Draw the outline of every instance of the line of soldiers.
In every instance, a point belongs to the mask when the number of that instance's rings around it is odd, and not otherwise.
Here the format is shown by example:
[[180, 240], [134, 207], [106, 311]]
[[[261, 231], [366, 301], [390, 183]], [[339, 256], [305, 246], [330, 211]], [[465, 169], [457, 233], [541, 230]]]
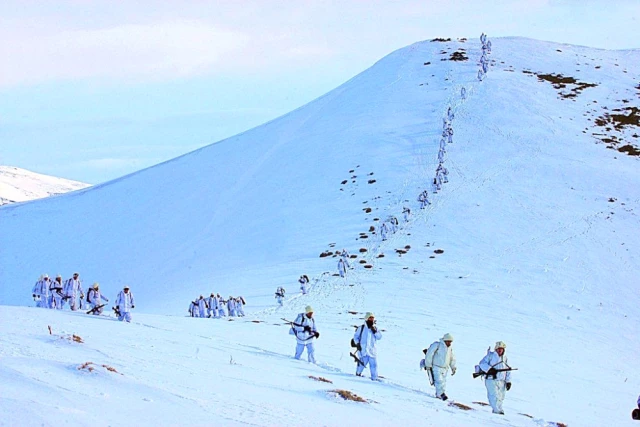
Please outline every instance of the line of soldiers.
[[491, 53], [491, 41], [487, 39], [486, 34], [482, 33], [480, 37], [480, 40], [482, 44], [482, 55], [480, 59], [480, 69], [478, 70], [477, 79], [482, 82], [489, 69], [489, 60], [487, 55]]
[[37, 307], [44, 308], [59, 309], [63, 309], [67, 303], [72, 311], [84, 308], [83, 299], [84, 301], [84, 292], [82, 288], [82, 283], [79, 277], [79, 273], [75, 272], [72, 277], [64, 281], [61, 275], [57, 275], [54, 280], [50, 280], [48, 274], [43, 274], [35, 284], [32, 290], [32, 295]]
[[[492, 352], [490, 347], [486, 354], [475, 368], [474, 378], [479, 376], [484, 379], [488, 399], [494, 414], [505, 414], [502, 406], [505, 395], [511, 388], [511, 371], [516, 370], [509, 366], [505, 353], [507, 345], [502, 341], [497, 341]], [[446, 401], [448, 397], [446, 393], [446, 379], [447, 373], [451, 368], [451, 376], [455, 375], [457, 369], [455, 355], [452, 348], [453, 336], [447, 332], [440, 340], [434, 342], [428, 348], [423, 350], [425, 357], [420, 360], [420, 368], [426, 371], [430, 384], [436, 388], [436, 397]], [[355, 352], [350, 353], [357, 364], [356, 371], [356, 376], [363, 376], [364, 369], [369, 366], [372, 381], [379, 381], [376, 344], [382, 337], [381, 331], [377, 327], [374, 313], [368, 311], [364, 317], [365, 322], [361, 326], [357, 327], [351, 340], [351, 347], [356, 348]], [[314, 340], [320, 337], [314, 317], [314, 310], [312, 306], [306, 306], [304, 313], [299, 313], [293, 322], [287, 321], [291, 327], [288, 334], [295, 336], [296, 340], [295, 359], [300, 360], [306, 347], [308, 362], [316, 364], [315, 355]]]
[[208, 318], [217, 318], [226, 317], [228, 312], [228, 317], [244, 317], [245, 315], [243, 306], [246, 304], [246, 300], [241, 296], [236, 297], [230, 296], [226, 301], [221, 297], [219, 293], [215, 294], [212, 292], [208, 298], [205, 299], [202, 294], [190, 303], [188, 311], [191, 317]]
[[[48, 274], [43, 274], [35, 284], [32, 290], [32, 294], [37, 307], [62, 310], [67, 303], [71, 311], [83, 310], [86, 308], [85, 301], [89, 306], [89, 310], [87, 314], [99, 315], [103, 312], [105, 304], [109, 299], [102, 295], [99, 287], [99, 283], [95, 283], [89, 288], [85, 299], [85, 295], [79, 273], [75, 272], [72, 277], [63, 282], [61, 275], [57, 275], [54, 280], [50, 280]], [[130, 322], [131, 320], [130, 309], [134, 308], [134, 299], [129, 287], [126, 284], [122, 291], [118, 294], [114, 310], [119, 320]]]

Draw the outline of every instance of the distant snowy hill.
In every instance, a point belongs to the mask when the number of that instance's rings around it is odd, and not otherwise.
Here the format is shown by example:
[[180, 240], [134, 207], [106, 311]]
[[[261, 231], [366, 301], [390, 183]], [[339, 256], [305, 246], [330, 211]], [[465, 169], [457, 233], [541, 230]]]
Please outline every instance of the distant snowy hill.
[[[131, 420], [171, 426], [198, 414], [204, 424], [222, 414], [221, 424], [288, 425], [553, 425], [547, 419], [580, 426], [625, 425], [640, 389], [637, 372], [640, 292], [640, 165], [639, 160], [640, 50], [609, 51], [517, 38], [494, 39], [487, 75], [479, 82], [481, 50], [479, 40], [425, 41], [400, 49], [336, 89], [279, 119], [167, 162], [84, 191], [0, 209], [0, 314], [6, 321], [0, 322], [3, 379], [0, 396], [13, 402], [0, 408], [0, 419], [47, 424], [30, 406], [46, 388], [64, 399], [44, 413], [73, 424], [110, 425], [119, 422], [125, 395]], [[41, 273], [69, 275], [78, 270], [86, 286], [97, 280], [110, 299], [127, 283], [136, 297], [133, 326], [73, 313], [42, 313], [22, 306], [31, 304], [31, 287]], [[501, 418], [475, 402], [487, 401], [483, 385], [470, 374], [490, 344], [505, 340], [511, 364], [518, 369]], [[459, 374], [449, 378], [448, 395], [475, 409], [465, 413], [436, 400], [418, 365], [423, 349], [446, 332], [454, 334]], [[378, 348], [380, 371], [388, 380], [380, 385], [354, 377], [348, 342], [365, 311], [375, 311], [383, 336]], [[291, 319], [308, 304], [314, 305], [321, 337], [317, 341], [318, 367], [290, 360], [294, 345], [281, 318]], [[212, 292], [246, 297], [248, 318], [223, 321], [184, 318], [191, 298]], [[435, 194], [432, 189], [445, 117], [450, 107], [454, 114], [452, 143], [445, 143], [444, 163], [450, 180]], [[369, 404], [336, 401], [307, 376], [319, 374], [370, 400]], [[75, 368], [85, 361], [115, 366], [125, 376], [113, 376], [101, 370], [91, 376]], [[91, 394], [102, 409], [102, 418], [74, 408], [78, 397]], [[336, 276], [337, 254], [344, 247], [354, 256], [346, 280]], [[382, 241], [379, 228], [391, 215], [400, 219], [399, 230]], [[272, 295], [278, 285], [288, 289], [286, 306], [277, 309]], [[298, 292], [297, 277], [308, 274], [313, 288], [307, 296]], [[85, 345], [67, 344], [65, 337], [74, 332], [87, 337]], [[416, 197], [427, 188], [432, 203], [421, 211]], [[402, 218], [403, 207], [412, 208], [408, 222]], [[63, 379], [62, 385], [48, 377], [51, 371]], [[48, 335], [48, 325], [64, 339]]]
[[36, 173], [24, 169], [8, 166], [0, 166], [0, 206], [5, 204], [28, 201], [65, 193], [85, 188], [90, 186], [89, 184]]

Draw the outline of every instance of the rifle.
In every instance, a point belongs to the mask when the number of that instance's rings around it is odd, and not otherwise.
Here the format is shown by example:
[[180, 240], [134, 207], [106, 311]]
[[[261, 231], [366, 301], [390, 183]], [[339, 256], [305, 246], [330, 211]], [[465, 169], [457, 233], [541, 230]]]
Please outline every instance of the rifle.
[[290, 321], [284, 318], [280, 319], [284, 321], [291, 325], [291, 327], [294, 332], [292, 335], [295, 335], [297, 339], [299, 339], [303, 341], [307, 341], [311, 339], [316, 338], [318, 337], [317, 332], [309, 332], [313, 334], [312, 335], [305, 339], [299, 338], [298, 337], [297, 333], [293, 327], [295, 326], [299, 327], [303, 327], [305, 325], [295, 323], [294, 321]]
[[365, 366], [364, 365], [364, 364], [357, 356], [357, 355], [352, 352], [349, 352], [350, 356], [353, 357], [354, 361], [359, 365]]
[[113, 306], [112, 309], [117, 317], [120, 317], [121, 315], [120, 311], [118, 306]]
[[434, 386], [434, 376], [433, 371], [431, 367], [427, 368], [426, 367], [427, 375], [428, 379], [431, 386]]
[[105, 306], [107, 304], [104, 304], [96, 306], [90, 310], [85, 313], [87, 314], [92, 314], [96, 312], [98, 310]]
[[[495, 369], [496, 373], [501, 372], [511, 371], [514, 370], [518, 370], [518, 368], [502, 368], [498, 369]], [[481, 371], [480, 372], [476, 372], [472, 374], [473, 378], [476, 378], [483, 375], [489, 375], [485, 372]], [[494, 378], [495, 380], [495, 376], [494, 374]]]

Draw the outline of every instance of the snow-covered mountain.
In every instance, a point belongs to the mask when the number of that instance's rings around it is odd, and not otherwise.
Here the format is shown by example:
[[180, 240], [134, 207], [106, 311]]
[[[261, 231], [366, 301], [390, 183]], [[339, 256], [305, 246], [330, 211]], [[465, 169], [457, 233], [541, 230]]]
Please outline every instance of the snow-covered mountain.
[[[29, 305], [32, 284], [41, 273], [69, 275], [77, 269], [88, 285], [97, 280], [111, 300], [124, 284], [130, 284], [137, 300], [132, 326], [78, 314], [45, 312], [16, 307], [1, 307], [3, 378], [0, 395], [14, 404], [0, 410], [0, 419], [19, 424], [55, 424], [50, 415], [74, 424], [111, 425], [124, 417], [138, 424], [174, 425], [180, 422], [269, 425], [549, 425], [547, 419], [575, 425], [624, 425], [640, 389], [636, 371], [639, 327], [640, 175], [637, 152], [640, 51], [609, 51], [516, 38], [494, 39], [488, 76], [478, 81], [480, 46], [478, 40], [426, 41], [398, 50], [328, 94], [274, 121], [173, 160], [105, 184], [63, 196], [0, 209], [0, 304]], [[488, 346], [499, 340], [507, 341], [510, 363], [519, 369], [505, 403], [506, 415], [497, 419], [475, 401], [486, 401], [484, 386], [470, 375]], [[437, 401], [417, 365], [423, 349], [447, 331], [454, 335], [459, 374], [449, 379], [449, 396], [475, 408], [467, 413]], [[363, 312], [373, 310], [384, 335], [379, 345], [380, 372], [388, 379], [380, 384], [353, 377], [348, 342]], [[318, 367], [290, 359], [294, 344], [280, 318], [290, 319], [308, 304], [314, 305], [321, 337], [317, 342]], [[183, 318], [191, 298], [212, 292], [246, 297], [248, 317], [233, 322]], [[452, 108], [453, 143], [445, 146], [449, 180], [422, 211], [415, 198], [434, 180], [444, 116]], [[345, 248], [356, 257], [346, 280], [336, 277], [336, 251]], [[336, 401], [325, 393], [330, 387], [347, 389], [372, 400], [369, 404]], [[383, 242], [378, 229], [390, 215], [400, 219], [400, 229]], [[100, 369], [89, 374], [75, 368], [87, 360], [115, 367], [123, 376]], [[290, 293], [284, 308], [275, 308], [273, 291], [282, 284]], [[312, 293], [300, 296], [295, 282], [302, 273], [311, 277]], [[103, 409], [99, 415], [74, 403], [88, 395]], [[30, 401], [42, 402], [50, 390], [63, 400], [34, 410]], [[84, 345], [65, 340], [72, 332], [85, 338]], [[329, 378], [335, 385], [313, 382], [307, 375]], [[406, 223], [401, 212], [406, 205], [413, 213]]]
[[7, 166], [0, 166], [0, 206], [11, 203], [28, 201], [65, 193], [89, 187], [90, 185], [85, 183], [41, 174], [15, 167]]

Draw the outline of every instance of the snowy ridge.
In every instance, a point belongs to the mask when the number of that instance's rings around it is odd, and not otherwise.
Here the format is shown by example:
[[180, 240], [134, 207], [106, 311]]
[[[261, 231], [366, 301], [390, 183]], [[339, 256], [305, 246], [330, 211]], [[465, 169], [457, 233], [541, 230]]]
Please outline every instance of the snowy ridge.
[[[625, 424], [640, 387], [634, 368], [637, 360], [638, 305], [640, 177], [637, 158], [617, 149], [634, 142], [634, 126], [600, 126], [617, 119], [614, 110], [638, 106], [639, 51], [607, 51], [514, 38], [493, 40], [490, 68], [483, 82], [476, 79], [481, 51], [478, 41], [423, 42], [401, 49], [327, 95], [273, 122], [152, 168], [82, 192], [0, 210], [0, 241], [12, 241], [11, 250], [0, 251], [0, 303], [28, 305], [30, 288], [39, 274], [79, 270], [87, 285], [96, 280], [111, 299], [124, 283], [131, 284], [137, 303], [132, 326], [71, 313], [33, 313], [34, 308], [0, 307], [4, 317], [3, 368], [16, 385], [27, 377], [36, 382], [17, 395], [9, 385], [0, 385], [0, 392], [30, 412], [25, 396], [41, 392], [42, 373], [31, 367], [36, 360], [43, 371], [53, 368], [85, 394], [97, 383], [112, 390], [96, 397], [107, 410], [100, 420], [82, 410], [71, 416], [75, 424], [113, 424], [121, 406], [115, 392], [126, 385], [131, 419], [171, 425], [199, 411], [204, 422], [221, 415], [223, 424], [290, 425], [396, 424], [419, 425], [549, 425], [547, 419], [575, 425]], [[484, 386], [469, 375], [487, 347], [499, 339], [507, 342], [510, 362], [519, 369], [505, 403], [506, 416], [498, 418], [473, 401], [485, 401]], [[459, 374], [449, 378], [448, 395], [476, 409], [465, 413], [436, 400], [417, 364], [423, 349], [446, 332], [454, 334]], [[374, 311], [384, 335], [379, 347], [380, 373], [389, 380], [381, 385], [354, 376], [348, 342], [364, 311]], [[291, 319], [309, 303], [314, 306], [321, 337], [317, 343], [318, 367], [290, 360], [294, 345], [281, 318]], [[248, 318], [231, 321], [182, 318], [191, 298], [212, 291], [246, 297]], [[443, 119], [450, 106], [455, 114], [453, 143], [445, 147], [449, 181], [424, 210], [418, 210], [417, 195], [431, 184], [436, 167]], [[374, 402], [362, 405], [336, 401], [307, 375], [319, 375]], [[336, 250], [345, 249], [357, 256], [346, 280], [336, 277]], [[381, 242], [378, 226], [391, 214], [400, 218], [400, 229]], [[115, 367], [123, 378], [99, 370], [89, 376], [75, 368], [88, 361]], [[74, 239], [60, 251], [38, 251], [41, 235], [59, 243]], [[47, 324], [58, 334], [77, 334], [86, 339], [84, 345], [48, 337]], [[299, 274], [308, 274], [313, 285], [308, 296], [296, 294]], [[288, 302], [277, 309], [272, 295], [279, 284], [288, 288]], [[75, 392], [46, 380], [68, 402], [75, 402]], [[403, 223], [402, 206], [410, 206], [414, 215]], [[51, 408], [57, 414], [70, 410], [71, 404]], [[453, 61], [453, 52], [462, 52], [468, 60]], [[563, 83], [558, 74], [576, 81]]]
[[91, 185], [80, 182], [36, 173], [15, 167], [5, 166], [0, 166], [0, 205], [33, 200], [61, 194], [89, 187]]

